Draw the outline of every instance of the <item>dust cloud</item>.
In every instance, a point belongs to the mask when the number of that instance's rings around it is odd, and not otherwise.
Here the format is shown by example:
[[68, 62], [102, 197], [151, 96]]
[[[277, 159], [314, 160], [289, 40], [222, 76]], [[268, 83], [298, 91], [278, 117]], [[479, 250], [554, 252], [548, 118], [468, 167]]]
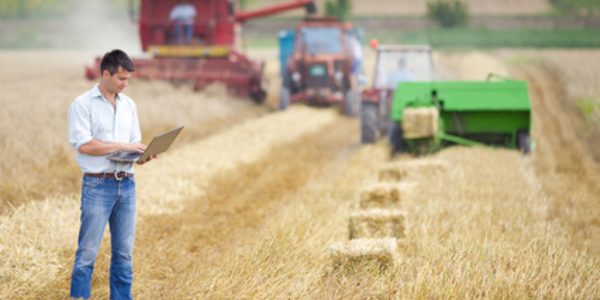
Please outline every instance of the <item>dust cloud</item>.
[[[72, 10], [65, 19], [65, 32], [60, 34], [71, 41], [72, 45], [64, 45], [80, 50], [84, 50], [99, 53], [103, 53], [111, 49], [118, 48], [123, 50], [130, 54], [140, 54], [141, 50], [137, 28], [137, 24], [129, 19], [127, 6], [114, 4], [116, 2], [97, 0], [82, 0], [76, 1]], [[56, 48], [62, 48], [59, 44]]]

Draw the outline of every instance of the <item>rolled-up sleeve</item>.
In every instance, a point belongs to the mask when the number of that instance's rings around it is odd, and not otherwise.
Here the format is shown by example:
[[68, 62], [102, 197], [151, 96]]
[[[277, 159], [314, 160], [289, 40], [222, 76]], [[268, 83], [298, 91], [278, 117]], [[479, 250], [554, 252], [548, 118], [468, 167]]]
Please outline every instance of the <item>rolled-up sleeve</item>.
[[91, 131], [91, 116], [88, 107], [81, 101], [74, 101], [71, 105], [68, 111], [68, 119], [69, 141], [72, 146], [77, 152], [80, 146], [92, 140], [93, 138]]

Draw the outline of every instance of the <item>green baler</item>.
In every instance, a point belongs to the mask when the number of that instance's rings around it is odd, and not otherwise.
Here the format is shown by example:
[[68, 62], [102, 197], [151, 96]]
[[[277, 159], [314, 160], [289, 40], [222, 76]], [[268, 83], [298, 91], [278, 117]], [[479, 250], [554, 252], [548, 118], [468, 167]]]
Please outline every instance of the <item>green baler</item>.
[[[492, 80], [486, 81], [443, 81], [421, 82], [402, 82], [398, 84], [392, 105], [391, 117], [395, 124], [391, 139], [394, 151], [409, 150], [420, 152], [429, 152], [447, 144], [477, 145], [482, 144], [499, 146], [519, 149], [525, 153], [529, 153], [531, 148], [530, 134], [531, 122], [531, 109], [526, 81], [508, 79]], [[402, 129], [402, 124], [406, 111], [412, 111], [412, 108], [435, 108], [437, 112], [437, 131], [428, 137], [412, 138], [407, 138]]]

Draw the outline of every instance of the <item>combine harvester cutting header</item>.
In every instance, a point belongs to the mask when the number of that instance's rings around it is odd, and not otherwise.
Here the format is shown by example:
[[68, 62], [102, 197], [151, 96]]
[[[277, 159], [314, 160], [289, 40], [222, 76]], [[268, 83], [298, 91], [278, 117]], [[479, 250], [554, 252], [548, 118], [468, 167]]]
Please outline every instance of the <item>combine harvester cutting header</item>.
[[[194, 82], [196, 90], [201, 89], [213, 82], [220, 82], [225, 84], [232, 95], [251, 98], [258, 103], [263, 102], [266, 96], [262, 81], [264, 64], [253, 61], [234, 47], [238, 43], [241, 24], [252, 19], [271, 15], [298, 8], [305, 8], [308, 15], [317, 12], [313, 0], [294, 0], [251, 11], [236, 12], [234, 0], [191, 0], [187, 2], [193, 5], [197, 12], [194, 25], [194, 34], [190, 44], [176, 44], [173, 24], [169, 19], [170, 10], [181, 0], [141, 0], [139, 15], [139, 33], [143, 50], [149, 54], [151, 58], [132, 58], [137, 72], [132, 75], [138, 78], [157, 79], [179, 82], [186, 81]], [[94, 66], [85, 68], [86, 77], [91, 80], [99, 77], [99, 57]], [[133, 10], [130, 6], [130, 10], [133, 17]]]

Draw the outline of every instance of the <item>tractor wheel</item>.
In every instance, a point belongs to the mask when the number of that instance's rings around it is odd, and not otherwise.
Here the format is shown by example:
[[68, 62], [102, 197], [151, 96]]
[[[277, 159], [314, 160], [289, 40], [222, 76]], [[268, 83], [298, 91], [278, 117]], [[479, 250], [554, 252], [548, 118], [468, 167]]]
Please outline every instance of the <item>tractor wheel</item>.
[[401, 126], [398, 122], [394, 122], [391, 132], [390, 137], [391, 150], [391, 154], [394, 155], [405, 150], [404, 147], [403, 131]]
[[262, 90], [252, 94], [251, 97], [254, 101], [256, 104], [260, 104], [264, 103], [264, 102], [266, 98], [266, 92], [265, 92]]
[[344, 115], [352, 117], [356, 116], [358, 113], [360, 103], [359, 102], [359, 92], [355, 90], [349, 90], [345, 92], [343, 101], [343, 111]]
[[517, 146], [520, 151], [525, 155], [530, 154], [531, 150], [531, 142], [529, 133], [525, 130], [519, 130], [517, 133]]
[[378, 106], [378, 126], [382, 137], [385, 137], [389, 135], [394, 123], [391, 119], [390, 116], [390, 111], [389, 107], [384, 100], [380, 100]]
[[279, 108], [280, 110], [284, 110], [287, 109], [290, 103], [290, 91], [288, 87], [282, 86], [280, 91]]
[[361, 144], [370, 144], [375, 143], [377, 137], [378, 113], [378, 108], [377, 104], [371, 102], [363, 101], [360, 108], [361, 112], [360, 114], [361, 128]]

